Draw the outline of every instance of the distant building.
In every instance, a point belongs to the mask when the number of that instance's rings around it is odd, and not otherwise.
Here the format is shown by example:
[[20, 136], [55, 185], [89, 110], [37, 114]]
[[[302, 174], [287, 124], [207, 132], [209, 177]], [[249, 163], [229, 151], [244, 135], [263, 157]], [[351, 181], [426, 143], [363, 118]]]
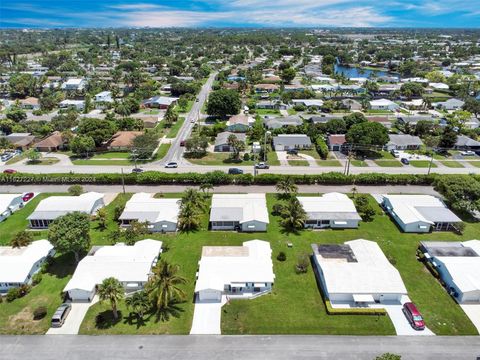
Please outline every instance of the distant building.
[[152, 108], [167, 109], [171, 104], [175, 104], [178, 100], [178, 98], [161, 96], [155, 96], [153, 97], [148, 99], [144, 101], [143, 101], [142, 105], [143, 107]]
[[68, 100], [64, 100], [59, 103], [59, 108], [64, 109], [69, 108], [73, 108], [79, 111], [83, 111], [83, 110], [85, 106], [85, 101], [83, 100], [74, 100], [66, 99]]
[[86, 85], [86, 80], [81, 78], [70, 78], [60, 86], [63, 90], [74, 91], [80, 91], [85, 89]]
[[434, 107], [438, 108], [442, 108], [446, 110], [458, 110], [462, 108], [464, 104], [464, 101], [457, 99], [453, 98], [445, 101], [432, 104]]

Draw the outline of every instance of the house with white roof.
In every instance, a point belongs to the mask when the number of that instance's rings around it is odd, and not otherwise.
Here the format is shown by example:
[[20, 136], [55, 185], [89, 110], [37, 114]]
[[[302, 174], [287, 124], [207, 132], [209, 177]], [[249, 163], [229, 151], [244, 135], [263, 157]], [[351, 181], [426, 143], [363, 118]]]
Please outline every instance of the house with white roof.
[[58, 106], [62, 109], [73, 108], [80, 111], [84, 109], [85, 105], [85, 101], [83, 100], [74, 100], [68, 99], [61, 101]]
[[402, 296], [407, 295], [407, 291], [399, 272], [389, 261], [376, 242], [362, 239], [352, 240], [341, 244], [312, 244], [314, 269], [325, 298], [330, 301], [333, 307], [367, 306], [371, 304], [387, 302], [392, 303], [401, 302]]
[[458, 110], [462, 108], [465, 103], [462, 100], [458, 99], [452, 98], [445, 101], [431, 104], [436, 108], [442, 108], [446, 110]]
[[103, 108], [105, 103], [113, 103], [114, 101], [114, 99], [112, 97], [112, 92], [110, 91], [103, 91], [95, 95], [95, 99], [94, 100], [96, 104], [96, 108]]
[[306, 197], [296, 197], [307, 214], [307, 220], [305, 223], [305, 228], [312, 228], [316, 229], [321, 228], [357, 228], [361, 218], [358, 213], [352, 200], [347, 195], [335, 192], [322, 195], [324, 196]]
[[392, 101], [387, 99], [380, 99], [376, 100], [373, 100], [369, 102], [371, 110], [385, 110], [394, 111], [399, 108], [399, 105]]
[[80, 91], [84, 89], [85, 89], [86, 84], [86, 80], [81, 78], [70, 78], [60, 86], [64, 90], [70, 90], [74, 91], [76, 90]]
[[13, 248], [9, 246], [0, 246], [0, 294], [4, 294], [11, 288], [18, 287], [25, 284], [31, 284], [32, 276], [40, 270], [41, 266], [48, 256], [53, 256], [55, 252], [53, 246], [46, 240], [36, 240], [27, 246], [19, 248]]
[[433, 241], [421, 242], [420, 249], [423, 253], [427, 261], [431, 263], [438, 272], [445, 285], [448, 292], [455, 298], [458, 303], [463, 304], [471, 303], [480, 304], [480, 240], [471, 240], [463, 242], [437, 242]]
[[156, 264], [159, 256], [162, 250], [162, 242], [150, 239], [138, 241], [133, 245], [129, 247], [123, 243], [118, 243], [112, 246], [93, 247], [87, 256], [80, 261], [72, 277], [64, 289], [72, 301], [83, 302], [90, 302], [95, 295], [97, 286], [106, 278], [113, 277], [117, 279], [123, 286], [126, 293], [137, 291], [143, 289], [148, 280], [152, 269]]
[[273, 146], [276, 151], [285, 151], [293, 149], [309, 149], [312, 147], [312, 143], [310, 137], [304, 134], [279, 134], [273, 138]]
[[175, 104], [178, 100], [178, 98], [173, 97], [157, 96], [159, 95], [152, 97], [142, 102], [142, 107], [152, 108], [167, 109], [170, 105]]
[[37, 206], [33, 213], [27, 218], [29, 221], [30, 227], [34, 229], [41, 229], [48, 228], [49, 224], [58, 218], [72, 212], [80, 212], [90, 215], [94, 215], [100, 208], [104, 206], [104, 194], [93, 192], [90, 192], [79, 195], [81, 196], [52, 196], [42, 200]]
[[4, 221], [7, 217], [20, 208], [23, 207], [23, 199], [22, 194], [0, 194], [0, 222]]
[[292, 99], [293, 106], [299, 104], [304, 106], [308, 108], [312, 107], [315, 108], [319, 108], [323, 106], [324, 102], [320, 99]]
[[154, 232], [172, 232], [177, 230], [178, 214], [180, 210], [180, 199], [176, 198], [153, 198], [154, 194], [144, 193], [135, 193], [126, 204], [124, 210], [119, 218], [121, 222], [121, 226], [125, 228], [130, 226], [132, 221], [137, 221], [141, 223], [147, 222], [149, 231]]
[[455, 224], [462, 222], [462, 220], [450, 210], [446, 206], [441, 199], [430, 195], [382, 195], [382, 206], [397, 224], [404, 232], [423, 233], [429, 232], [433, 230], [442, 231], [454, 230]]
[[406, 134], [389, 134], [389, 141], [386, 145], [387, 150], [415, 150], [419, 149], [423, 144], [422, 140], [417, 136]]
[[223, 294], [232, 297], [247, 298], [257, 296], [270, 291], [273, 285], [275, 277], [271, 255], [272, 251], [269, 242], [260, 240], [251, 240], [243, 243], [243, 246], [204, 246], [202, 249], [202, 256], [199, 262], [199, 268], [195, 287], [195, 291], [197, 298], [200, 302], [221, 302]]
[[269, 218], [265, 194], [252, 194], [213, 194], [212, 199], [210, 215], [210, 225], [212, 230], [237, 230], [248, 232], [266, 231], [269, 223]]

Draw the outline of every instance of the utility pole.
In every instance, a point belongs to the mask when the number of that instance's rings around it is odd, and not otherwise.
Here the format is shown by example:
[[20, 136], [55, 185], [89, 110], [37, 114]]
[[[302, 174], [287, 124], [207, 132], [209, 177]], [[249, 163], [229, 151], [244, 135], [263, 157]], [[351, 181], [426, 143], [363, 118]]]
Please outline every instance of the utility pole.
[[431, 170], [433, 162], [433, 154], [432, 152], [430, 162], [429, 164], [428, 171], [427, 175], [430, 175]]
[[267, 136], [271, 135], [271, 132], [270, 131], [266, 131], [265, 133], [264, 142], [264, 157], [263, 155], [264, 159], [263, 159], [265, 163], [266, 161], [267, 148], [266, 146], [267, 140]]
[[123, 194], [127, 193], [126, 192], [125, 190], [125, 186], [124, 175], [123, 168], [121, 168], [121, 178], [122, 182]]

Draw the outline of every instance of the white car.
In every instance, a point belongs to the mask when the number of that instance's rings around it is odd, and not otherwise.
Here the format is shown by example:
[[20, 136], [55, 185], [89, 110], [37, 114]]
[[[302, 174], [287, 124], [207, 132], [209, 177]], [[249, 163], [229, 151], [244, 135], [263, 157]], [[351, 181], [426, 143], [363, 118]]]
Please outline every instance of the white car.
[[475, 152], [471, 151], [463, 151], [459, 153], [463, 156], [474, 156], [475, 154]]
[[165, 167], [166, 168], [177, 168], [178, 166], [179, 165], [175, 162], [170, 162], [166, 164]]

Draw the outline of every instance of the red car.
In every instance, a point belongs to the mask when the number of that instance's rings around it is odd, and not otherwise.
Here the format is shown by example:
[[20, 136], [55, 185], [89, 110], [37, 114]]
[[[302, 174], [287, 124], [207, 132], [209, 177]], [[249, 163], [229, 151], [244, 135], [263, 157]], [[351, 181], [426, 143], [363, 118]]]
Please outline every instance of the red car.
[[180, 145], [181, 147], [185, 146], [185, 140], [181, 140], [183, 141], [180, 141]]
[[16, 170], [12, 169], [7, 169], [2, 172], [5, 174], [13, 174], [17, 172]]
[[406, 317], [413, 329], [418, 330], [424, 330], [425, 328], [425, 323], [422, 316], [416, 307], [412, 302], [408, 302], [403, 305], [403, 311]]
[[34, 193], [30, 192], [29, 193], [25, 193], [22, 198], [23, 202], [27, 202], [28, 201], [34, 197]]

